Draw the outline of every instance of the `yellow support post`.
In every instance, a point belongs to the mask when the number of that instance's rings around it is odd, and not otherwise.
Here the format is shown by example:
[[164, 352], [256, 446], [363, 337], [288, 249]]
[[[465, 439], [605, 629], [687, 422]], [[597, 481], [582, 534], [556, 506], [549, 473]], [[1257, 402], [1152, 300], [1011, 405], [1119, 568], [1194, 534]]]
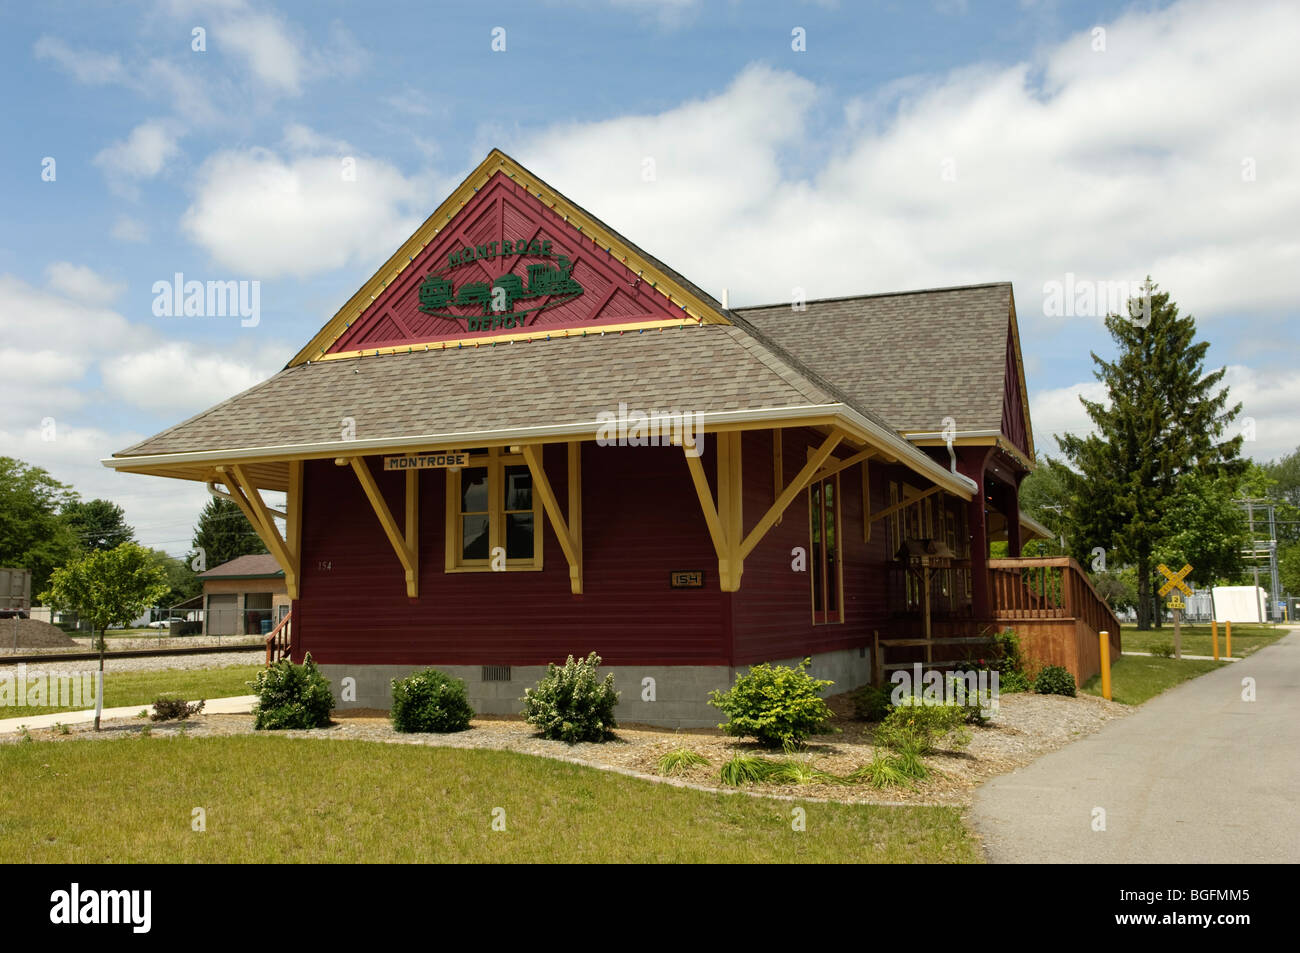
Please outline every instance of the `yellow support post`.
[[1212, 619], [1211, 623], [1212, 627], [1212, 637], [1215, 642], [1217, 642], [1218, 635], [1218, 631], [1217, 620]]
[[1111, 700], [1111, 684], [1109, 638], [1109, 631], [1103, 630], [1099, 633], [1100, 649], [1102, 694], [1107, 700]]
[[1212, 632], [1212, 651], [1214, 660], [1218, 661], [1220, 657], [1219, 654], [1219, 644], [1217, 628], [1216, 626]]
[[1231, 636], [1231, 625], [1230, 621], [1225, 621], [1226, 653], [1225, 651], [1226, 657], [1230, 658], [1232, 657]]

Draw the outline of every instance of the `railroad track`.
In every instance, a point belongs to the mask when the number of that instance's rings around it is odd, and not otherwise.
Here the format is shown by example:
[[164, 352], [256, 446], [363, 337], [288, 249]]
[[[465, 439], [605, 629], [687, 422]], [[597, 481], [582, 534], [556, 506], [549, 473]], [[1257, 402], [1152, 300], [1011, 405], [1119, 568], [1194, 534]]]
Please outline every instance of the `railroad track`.
[[[105, 660], [136, 658], [163, 657], [240, 652], [262, 651], [265, 647], [260, 643], [161, 649], [128, 649], [105, 652]], [[0, 652], [0, 666], [12, 664], [57, 661], [93, 661], [99, 659], [99, 653], [94, 651], [88, 652], [44, 653], [33, 655], [12, 655]]]

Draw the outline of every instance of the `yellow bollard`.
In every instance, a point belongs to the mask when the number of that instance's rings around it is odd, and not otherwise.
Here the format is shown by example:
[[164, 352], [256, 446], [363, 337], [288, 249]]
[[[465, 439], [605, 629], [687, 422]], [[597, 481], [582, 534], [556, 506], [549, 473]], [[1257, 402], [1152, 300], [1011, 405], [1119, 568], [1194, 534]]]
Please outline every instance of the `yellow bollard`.
[[1214, 640], [1217, 640], [1218, 634], [1217, 620], [1212, 619], [1212, 636]]
[[1212, 631], [1212, 641], [1213, 657], [1215, 661], [1219, 660], [1219, 644], [1217, 626], [1215, 626]]
[[1099, 634], [1100, 647], [1101, 677], [1102, 696], [1111, 701], [1111, 680], [1109, 650], [1109, 633], [1103, 629]]
[[1225, 621], [1226, 647], [1226, 656], [1231, 658], [1232, 654], [1231, 641], [1231, 621]]

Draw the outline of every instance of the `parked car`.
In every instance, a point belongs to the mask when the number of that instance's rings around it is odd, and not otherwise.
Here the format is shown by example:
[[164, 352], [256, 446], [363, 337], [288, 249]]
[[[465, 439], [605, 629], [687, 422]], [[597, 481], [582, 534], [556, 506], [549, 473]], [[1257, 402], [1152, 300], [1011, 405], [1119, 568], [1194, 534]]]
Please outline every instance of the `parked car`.
[[174, 618], [172, 619], [151, 621], [147, 625], [148, 628], [169, 628], [171, 622], [180, 622], [185, 620], [178, 618]]

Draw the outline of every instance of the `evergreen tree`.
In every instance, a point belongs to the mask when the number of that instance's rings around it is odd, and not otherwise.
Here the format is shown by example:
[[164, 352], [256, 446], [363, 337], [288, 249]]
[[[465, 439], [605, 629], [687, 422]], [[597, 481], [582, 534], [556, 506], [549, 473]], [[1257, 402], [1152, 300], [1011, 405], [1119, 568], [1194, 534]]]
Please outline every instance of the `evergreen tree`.
[[213, 497], [205, 506], [200, 515], [192, 542], [193, 548], [188, 561], [195, 567], [195, 557], [201, 554], [203, 558], [197, 571], [214, 568], [239, 556], [267, 552], [263, 543], [237, 504], [231, 500]]
[[1245, 463], [1238, 459], [1242, 436], [1223, 439], [1228, 425], [1240, 411], [1240, 403], [1229, 407], [1227, 390], [1220, 385], [1226, 369], [1206, 373], [1203, 366], [1209, 342], [1197, 341], [1195, 318], [1181, 315], [1169, 295], [1148, 282], [1149, 312], [1137, 298], [1129, 303], [1129, 316], [1109, 314], [1104, 322], [1119, 351], [1115, 361], [1107, 361], [1092, 353], [1096, 377], [1107, 387], [1103, 403], [1080, 399], [1098, 432], [1087, 436], [1057, 436], [1059, 445], [1073, 468], [1067, 475], [1069, 521], [1077, 530], [1068, 542], [1074, 556], [1082, 562], [1094, 546], [1105, 547], [1112, 560], [1134, 565], [1137, 575], [1138, 629], [1150, 628], [1155, 608], [1152, 585], [1158, 550], [1179, 528], [1170, 524], [1178, 501], [1195, 488], [1183, 478], [1194, 473], [1209, 481], [1244, 472]]
[[94, 499], [89, 501], [72, 501], [63, 507], [62, 516], [79, 540], [81, 548], [87, 551], [113, 549], [122, 542], [135, 542], [134, 529], [126, 523], [124, 511], [120, 506], [104, 499]]

